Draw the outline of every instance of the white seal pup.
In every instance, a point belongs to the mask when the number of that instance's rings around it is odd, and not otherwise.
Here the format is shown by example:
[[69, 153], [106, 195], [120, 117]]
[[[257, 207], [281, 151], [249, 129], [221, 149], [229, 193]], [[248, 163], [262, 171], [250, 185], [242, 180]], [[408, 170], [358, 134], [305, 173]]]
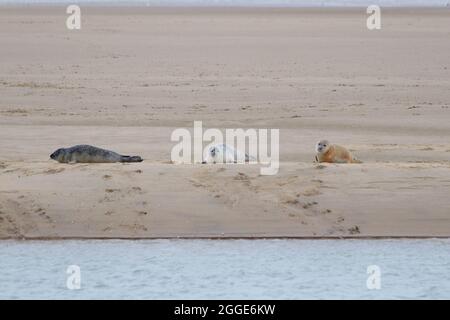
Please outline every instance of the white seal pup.
[[112, 151], [107, 150], [88, 145], [78, 145], [68, 148], [60, 148], [50, 155], [50, 158], [57, 161], [61, 163], [95, 163], [136, 162], [141, 162], [144, 160], [138, 156], [127, 156], [121, 155]]
[[245, 153], [245, 154], [225, 144], [216, 144], [218, 145], [211, 146], [205, 153], [204, 159], [202, 163], [204, 164], [211, 163], [238, 163], [239, 160], [247, 162], [253, 161], [253, 157], [249, 157], [249, 155]]
[[344, 147], [337, 145], [330, 144], [329, 140], [320, 140], [316, 145], [316, 151], [317, 153], [315, 158], [317, 162], [322, 163], [320, 162], [333, 163], [363, 163], [357, 159]]

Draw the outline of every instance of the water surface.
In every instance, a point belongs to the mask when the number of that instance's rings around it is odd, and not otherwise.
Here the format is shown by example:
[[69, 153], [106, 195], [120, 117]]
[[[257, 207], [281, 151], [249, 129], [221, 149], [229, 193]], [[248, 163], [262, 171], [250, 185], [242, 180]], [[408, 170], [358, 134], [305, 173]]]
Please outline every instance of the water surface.
[[[418, 298], [422, 299], [439, 298], [450, 298], [450, 240], [153, 240], [131, 241], [108, 240], [104, 241], [55, 241], [27, 242], [5, 241], [0, 242], [0, 299], [21, 299], [25, 298], [44, 299], [62, 298], [77, 299], [85, 298], [102, 299], [108, 298], [129, 299], [310, 299], [322, 298], [341, 299]], [[81, 271], [81, 290], [69, 290], [66, 284], [68, 275], [66, 271], [69, 265], [78, 265]], [[366, 283], [368, 276], [367, 267], [371, 265], [377, 265], [381, 272], [381, 290], [369, 290]]]

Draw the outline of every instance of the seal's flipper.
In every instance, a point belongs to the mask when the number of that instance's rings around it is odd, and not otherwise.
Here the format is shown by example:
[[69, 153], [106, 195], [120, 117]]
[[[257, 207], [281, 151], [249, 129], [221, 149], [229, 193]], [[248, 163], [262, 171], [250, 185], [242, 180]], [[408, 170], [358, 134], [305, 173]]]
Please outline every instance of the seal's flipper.
[[251, 156], [250, 156], [247, 154], [245, 154], [245, 162], [249, 163], [250, 162], [256, 162], [257, 160], [255, 157]]
[[121, 158], [121, 162], [141, 162], [144, 160], [139, 156], [122, 156]]

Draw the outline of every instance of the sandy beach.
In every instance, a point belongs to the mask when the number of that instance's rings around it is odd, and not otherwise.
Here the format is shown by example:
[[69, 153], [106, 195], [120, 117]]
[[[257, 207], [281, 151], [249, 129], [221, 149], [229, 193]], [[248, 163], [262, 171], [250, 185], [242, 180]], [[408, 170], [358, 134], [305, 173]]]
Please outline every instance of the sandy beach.
[[[450, 9], [382, 9], [382, 30], [367, 30], [365, 9], [237, 8], [123, 8], [82, 7], [82, 30], [67, 30], [65, 7], [41, 7], [0, 7], [0, 238], [134, 238], [191, 237], [450, 237]], [[197, 119], [206, 128], [280, 128], [280, 170], [276, 176], [261, 176], [258, 165], [175, 165], [170, 162], [171, 134], [175, 128], [191, 128]], [[55, 149], [77, 144], [88, 144], [143, 157], [145, 162], [137, 164], [60, 164], [48, 158]], [[315, 142], [326, 139], [349, 148], [364, 163], [347, 165], [313, 163]]]

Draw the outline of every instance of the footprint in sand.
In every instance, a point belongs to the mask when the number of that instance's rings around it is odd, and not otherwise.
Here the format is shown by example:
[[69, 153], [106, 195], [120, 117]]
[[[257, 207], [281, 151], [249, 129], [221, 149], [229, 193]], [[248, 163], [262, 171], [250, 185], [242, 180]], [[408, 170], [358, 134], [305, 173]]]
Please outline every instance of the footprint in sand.
[[136, 187], [132, 187], [130, 191], [128, 192], [129, 194], [132, 193], [144, 194], [145, 192], [144, 193], [141, 187], [134, 186]]
[[44, 174], [57, 174], [62, 172], [65, 171], [65, 168], [60, 168], [58, 169], [49, 169], [45, 171], [44, 170]]
[[134, 223], [136, 224], [128, 225], [122, 224], [118, 226], [124, 228], [131, 230], [135, 232], [140, 231], [148, 231], [148, 228], [141, 224], [140, 224]]
[[300, 194], [307, 197], [318, 195], [321, 194], [320, 190], [317, 188], [309, 188], [307, 189]]
[[361, 233], [360, 230], [359, 226], [356, 225], [350, 228], [348, 228], [348, 232], [352, 235], [356, 234], [360, 234]]
[[318, 202], [314, 201], [312, 202], [310, 202], [304, 203], [302, 207], [304, 208], [302, 209], [307, 209], [318, 204]]
[[242, 183], [247, 186], [251, 186], [251, 181], [249, 176], [244, 173], [239, 172], [236, 176], [234, 176], [233, 180], [238, 181], [244, 182]]
[[26, 176], [30, 176], [32, 172], [29, 170], [21, 168], [12, 168], [14, 169], [9, 169], [4, 171], [4, 173], [14, 173], [19, 172], [19, 175], [18, 175], [20, 178], [22, 174]]
[[1, 218], [0, 222], [7, 222], [6, 227], [7, 225], [6, 231], [7, 233], [16, 237], [22, 237], [22, 235], [20, 231], [20, 229], [16, 223], [13, 218], [8, 215], [3, 216], [5, 217], [0, 217]]
[[47, 214], [45, 210], [41, 208], [37, 208], [39, 209], [34, 210], [34, 213], [37, 213], [41, 218], [45, 219], [49, 222], [52, 223], [53, 221]]
[[207, 187], [207, 185], [200, 183], [194, 180], [190, 179], [189, 181], [194, 187], [199, 188], [203, 187]]
[[337, 225], [333, 226], [328, 230], [328, 235], [335, 235], [337, 233], [338, 235], [344, 233], [345, 233], [346, 229], [341, 226]]
[[300, 203], [301, 202], [297, 199], [289, 199], [282, 202], [289, 205], [299, 205]]
[[303, 202], [296, 198], [288, 198], [281, 203], [285, 204], [298, 209], [309, 210], [305, 212], [304, 213], [308, 216], [315, 215], [321, 212], [314, 208], [319, 203], [315, 201], [309, 202]]
[[234, 178], [234, 180], [249, 180], [248, 174], [247, 176], [245, 173], [239, 172]]

